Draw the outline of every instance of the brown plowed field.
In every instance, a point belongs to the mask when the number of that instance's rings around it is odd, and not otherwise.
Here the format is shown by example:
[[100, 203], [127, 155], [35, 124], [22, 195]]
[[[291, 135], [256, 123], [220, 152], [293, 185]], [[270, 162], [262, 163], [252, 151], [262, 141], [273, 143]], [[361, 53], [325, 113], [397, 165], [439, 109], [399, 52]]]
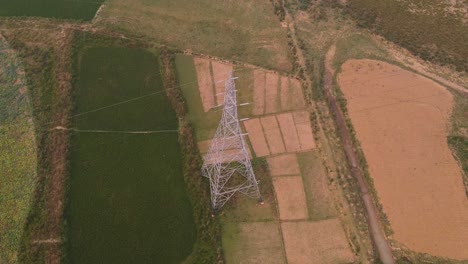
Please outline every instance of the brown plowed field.
[[394, 238], [412, 250], [457, 259], [468, 259], [468, 200], [464, 192], [461, 170], [448, 147], [446, 138], [450, 115], [453, 105], [452, 95], [441, 86], [432, 81], [400, 68], [383, 62], [368, 60], [351, 60], [342, 65], [342, 72], [339, 77], [339, 84], [347, 100], [348, 112], [365, 155], [378, 195], [394, 231]]
[[304, 111], [299, 111], [301, 112], [294, 112], [293, 114], [299, 139], [301, 146], [301, 150], [305, 151], [308, 150], [312, 149], [316, 147], [315, 140], [313, 136], [311, 125], [308, 112]]
[[290, 107], [290, 103], [289, 96], [290, 98], [289, 83], [289, 78], [285, 76], [283, 76], [281, 77], [280, 86], [280, 99], [281, 107], [282, 111], [286, 111], [291, 110]]
[[229, 73], [233, 71], [233, 66], [230, 64], [223, 63], [215, 61], [212, 61], [211, 64], [212, 64], [213, 76], [215, 83], [215, 90], [216, 94], [215, 95], [217, 105], [220, 105], [224, 103], [225, 82], [221, 81], [227, 79], [229, 75]]
[[280, 126], [287, 152], [297, 152], [301, 150], [301, 147], [296, 129], [293, 118], [293, 114], [291, 113], [283, 113], [285, 114], [280, 114], [276, 116], [279, 124]]
[[354, 255], [350, 249], [345, 233], [342, 228], [338, 219], [334, 219], [312, 222], [304, 222], [300, 221], [290, 222], [285, 222], [281, 223], [287, 259], [289, 264], [317, 263], [324, 264], [349, 263], [353, 263], [354, 259]]
[[277, 156], [269, 157], [267, 159], [268, 164], [271, 176], [292, 175], [299, 175], [300, 171], [298, 162], [297, 157], [295, 153], [291, 154], [286, 154]]
[[271, 154], [275, 154], [284, 153], [285, 151], [285, 146], [284, 146], [281, 133], [275, 116], [268, 116], [260, 118], [261, 122], [265, 135]]
[[270, 154], [270, 151], [267, 144], [260, 120], [258, 118], [254, 119], [250, 119], [243, 122], [244, 125], [247, 131], [250, 142], [255, 153], [257, 157], [261, 157], [266, 156]]
[[308, 218], [308, 211], [305, 196], [304, 188], [301, 176], [287, 176], [285, 177], [273, 177], [273, 183], [274, 187], [278, 204], [280, 219], [283, 220], [300, 220]]
[[213, 84], [211, 76], [210, 67], [210, 60], [202, 58], [194, 57], [194, 62], [196, 69], [197, 73], [198, 85], [204, 111], [206, 112], [212, 108], [215, 104], [215, 100], [213, 88]]

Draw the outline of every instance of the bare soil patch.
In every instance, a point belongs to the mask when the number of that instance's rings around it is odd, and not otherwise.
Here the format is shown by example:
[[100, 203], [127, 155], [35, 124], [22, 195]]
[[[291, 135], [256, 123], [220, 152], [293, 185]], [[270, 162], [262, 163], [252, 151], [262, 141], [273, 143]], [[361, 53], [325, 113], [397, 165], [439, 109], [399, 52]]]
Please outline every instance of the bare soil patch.
[[313, 136], [311, 125], [308, 112], [304, 111], [299, 111], [301, 112], [294, 112], [293, 114], [299, 139], [301, 146], [301, 150], [304, 151], [314, 149], [316, 146], [315, 140]]
[[217, 105], [220, 105], [224, 103], [224, 98], [225, 84], [226, 83], [221, 80], [225, 80], [229, 77], [229, 73], [233, 71], [233, 66], [230, 64], [223, 63], [216, 61], [212, 61], [211, 63], [212, 65], [213, 75], [215, 83], [215, 93], [216, 91], [215, 97]]
[[284, 222], [281, 224], [288, 263], [292, 264], [307, 263], [333, 264], [338, 263], [352, 263], [355, 258], [350, 249], [343, 229], [340, 224], [338, 219], [331, 219], [315, 222]]
[[260, 70], [254, 70], [254, 85], [253, 96], [254, 106], [252, 112], [253, 115], [260, 115], [264, 114], [265, 110], [265, 72]]
[[300, 174], [300, 171], [298, 161], [296, 154], [285, 154], [277, 156], [269, 157], [268, 156], [267, 160], [271, 176], [292, 175], [296, 175]]
[[194, 61], [197, 73], [198, 85], [204, 111], [206, 112], [210, 110], [215, 104], [215, 100], [213, 88], [213, 84], [211, 75], [210, 66], [210, 60], [204, 58], [194, 57]]
[[275, 116], [268, 116], [260, 118], [263, 129], [269, 148], [271, 152], [271, 154], [276, 154], [283, 153], [285, 152], [285, 148], [280, 130]]
[[230, 226], [224, 225], [225, 227], [223, 231], [223, 244], [230, 244], [231, 241], [242, 241], [239, 243], [231, 243], [234, 245], [225, 247], [226, 250], [225, 255], [227, 263], [235, 263], [258, 264], [262, 263], [281, 264], [285, 263], [286, 258], [284, 254], [279, 226], [278, 222], [243, 222], [245, 223], [231, 224], [236, 226]]
[[304, 189], [302, 178], [301, 176], [288, 176], [286, 177], [277, 177], [273, 178], [273, 183], [278, 203], [280, 219], [283, 220], [299, 220], [308, 218], [308, 212]]
[[255, 119], [250, 119], [243, 122], [244, 125], [247, 131], [250, 142], [255, 153], [257, 157], [260, 157], [269, 155], [270, 153], [266, 139], [259, 119], [257, 118]]
[[290, 104], [290, 101], [289, 81], [288, 77], [284, 76], [281, 76], [280, 85], [280, 98], [281, 110], [283, 111], [287, 111], [292, 109], [289, 108]]
[[278, 111], [278, 93], [279, 75], [275, 73], [268, 72], [266, 73], [265, 94], [265, 113], [274, 113]]
[[369, 60], [351, 60], [342, 65], [342, 72], [339, 77], [339, 83], [346, 98], [349, 113], [368, 163], [370, 173], [372, 177], [384, 210], [388, 217], [395, 233], [394, 238], [412, 250], [457, 259], [468, 259], [468, 200], [465, 195], [462, 179], [461, 170], [449, 149], [446, 140], [448, 123], [453, 103], [451, 94], [435, 82], [387, 63]]
[[285, 114], [280, 114], [276, 116], [279, 124], [280, 126], [287, 152], [296, 152], [301, 150], [301, 146], [299, 140], [295, 124], [294, 123], [293, 117], [292, 113], [283, 113]]
[[301, 87], [301, 82], [297, 79], [291, 78], [290, 81], [290, 91], [291, 89], [290, 95], [292, 99], [291, 103], [290, 108], [295, 110], [298, 109], [305, 107], [305, 103]]

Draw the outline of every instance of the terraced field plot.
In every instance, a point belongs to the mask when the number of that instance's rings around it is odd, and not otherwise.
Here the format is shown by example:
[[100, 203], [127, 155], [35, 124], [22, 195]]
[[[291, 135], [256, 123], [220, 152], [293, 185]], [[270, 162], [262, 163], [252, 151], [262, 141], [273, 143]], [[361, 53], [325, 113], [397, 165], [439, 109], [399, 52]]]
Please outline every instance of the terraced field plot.
[[178, 144], [177, 119], [163, 91], [163, 85], [159, 76], [158, 57], [146, 50], [115, 48], [92, 48], [82, 51], [77, 86], [77, 102], [76, 113], [82, 113], [131, 98], [154, 94], [141, 99], [78, 117], [74, 123], [75, 128], [82, 130], [137, 131], [172, 130], [166, 133], [142, 134], [77, 132], [73, 134], [71, 157], [71, 174], [68, 211], [69, 257], [75, 263], [181, 263], [191, 252], [196, 236], [191, 207], [186, 194], [182, 172], [181, 155]]
[[105, 0], [95, 0], [91, 1], [87, 0], [39, 0], [41, 1], [33, 0], [0, 0], [0, 16], [26, 16], [39, 17], [62, 18], [67, 19], [90, 20], [93, 18], [96, 12], [104, 1]]

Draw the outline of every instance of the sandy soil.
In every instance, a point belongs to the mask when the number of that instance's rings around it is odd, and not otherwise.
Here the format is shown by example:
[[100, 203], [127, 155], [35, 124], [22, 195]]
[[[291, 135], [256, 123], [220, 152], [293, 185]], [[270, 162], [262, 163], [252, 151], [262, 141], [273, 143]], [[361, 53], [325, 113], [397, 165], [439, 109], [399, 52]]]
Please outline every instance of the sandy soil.
[[267, 144], [260, 120], [258, 118], [254, 119], [250, 119], [243, 122], [244, 125], [247, 131], [250, 142], [255, 153], [257, 157], [261, 157], [266, 156], [270, 154], [270, 151]]
[[287, 258], [289, 264], [319, 263], [322, 264], [349, 263], [354, 262], [354, 256], [350, 249], [344, 232], [340, 224], [338, 219], [332, 219], [315, 222], [285, 222], [281, 223]]
[[452, 95], [442, 87], [432, 81], [387, 63], [369, 60], [351, 60], [344, 64], [339, 79], [339, 83], [348, 103], [348, 111], [369, 165], [369, 170], [385, 212], [395, 233], [394, 238], [413, 250], [430, 254], [458, 259], [468, 259], [468, 200], [465, 196], [460, 168], [449, 149], [446, 140], [448, 123], [453, 103]]
[[215, 93], [216, 105], [220, 105], [224, 103], [224, 99], [225, 83], [221, 81], [228, 79], [229, 73], [233, 71], [233, 66], [230, 64], [223, 63], [215, 61], [212, 61], [213, 78], [215, 82]]
[[300, 171], [298, 162], [296, 154], [285, 154], [283, 155], [275, 156], [267, 158], [267, 161], [269, 168], [271, 176], [292, 175], [299, 175]]
[[304, 188], [301, 176], [288, 176], [284, 177], [273, 177], [273, 183], [278, 203], [280, 219], [283, 220], [300, 220], [308, 218], [308, 213], [305, 195]]
[[260, 115], [264, 114], [265, 110], [265, 100], [264, 102], [265, 96], [265, 72], [260, 70], [254, 70], [254, 85], [253, 96], [254, 106], [252, 112], [253, 115]]
[[285, 114], [280, 114], [276, 116], [277, 119], [280, 126], [287, 152], [297, 152], [301, 150], [301, 146], [299, 140], [295, 124], [294, 125], [293, 114], [291, 113], [283, 113]]
[[234, 240], [242, 241], [242, 243], [238, 243], [238, 245], [234, 247], [224, 247], [229, 251], [225, 253], [227, 263], [234, 263], [257, 264], [265, 263], [272, 264], [282, 264], [286, 262], [280, 233], [278, 223], [274, 222], [246, 222], [239, 224], [238, 232], [232, 235], [239, 236]]
[[266, 75], [265, 96], [265, 113], [273, 113], [277, 112], [279, 107], [278, 104], [278, 93], [279, 75], [275, 73], [267, 72]]
[[285, 152], [285, 148], [280, 130], [275, 116], [268, 116], [260, 118], [263, 129], [271, 154], [276, 154], [283, 153]]
[[203, 58], [194, 57], [194, 61], [197, 73], [198, 83], [199, 90], [203, 106], [204, 111], [206, 112], [212, 108], [215, 104], [215, 100], [213, 88], [213, 84], [211, 76], [210, 67], [210, 60]]
[[293, 115], [299, 139], [301, 146], [301, 150], [306, 151], [306, 150], [310, 150], [316, 147], [315, 140], [313, 136], [309, 115], [306, 111], [302, 111], [298, 112], [294, 112]]

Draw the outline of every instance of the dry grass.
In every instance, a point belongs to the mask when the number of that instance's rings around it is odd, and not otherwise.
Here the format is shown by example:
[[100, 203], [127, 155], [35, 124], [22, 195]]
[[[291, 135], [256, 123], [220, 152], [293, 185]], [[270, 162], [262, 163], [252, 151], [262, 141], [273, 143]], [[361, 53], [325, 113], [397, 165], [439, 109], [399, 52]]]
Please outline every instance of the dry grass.
[[[286, 263], [279, 226], [277, 222], [249, 222], [244, 223], [231, 223], [223, 225], [223, 243], [225, 246], [225, 257], [228, 264], [244, 263], [245, 264], [259, 264], [263, 263], [274, 264], [281, 264]], [[235, 241], [243, 241], [240, 243]]]
[[277, 70], [288, 71], [292, 68], [289, 59], [286, 31], [280, 26], [280, 22], [275, 15], [272, 4], [267, 0], [242, 0], [238, 1], [230, 0], [226, 1], [206, 0], [197, 1], [169, 0], [155, 1], [133, 0], [109, 0], [100, 14], [99, 25], [110, 27], [132, 32], [180, 49], [190, 49], [197, 53], [207, 54], [235, 60], [239, 60]]
[[267, 160], [271, 176], [293, 175], [297, 175], [300, 174], [300, 171], [298, 162], [296, 154], [283, 154], [285, 155], [281, 155], [270, 157], [268, 157]]
[[301, 176], [287, 176], [283, 177], [273, 177], [273, 183], [275, 190], [278, 204], [280, 219], [283, 220], [302, 220], [308, 218], [308, 212], [303, 183]]
[[353, 263], [354, 257], [350, 249], [344, 232], [338, 219], [331, 219], [317, 222], [284, 222], [281, 224], [283, 233], [288, 263], [292, 264], [307, 263], [333, 264], [344, 263]]

